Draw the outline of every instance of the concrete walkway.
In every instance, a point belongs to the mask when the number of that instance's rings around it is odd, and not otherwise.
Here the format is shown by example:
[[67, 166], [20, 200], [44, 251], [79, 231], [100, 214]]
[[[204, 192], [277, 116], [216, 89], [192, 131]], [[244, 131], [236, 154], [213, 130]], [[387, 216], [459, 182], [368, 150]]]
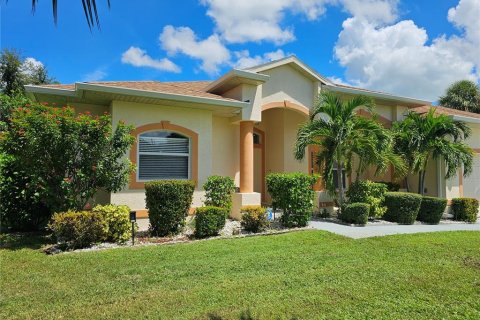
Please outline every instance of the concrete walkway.
[[474, 224], [450, 224], [428, 225], [424, 224], [416, 225], [374, 225], [362, 227], [355, 227], [337, 224], [336, 223], [319, 221], [312, 221], [308, 224], [315, 229], [327, 231], [355, 239], [382, 236], [400, 234], [408, 234], [428, 232], [451, 231], [480, 231], [480, 223], [478, 222]]

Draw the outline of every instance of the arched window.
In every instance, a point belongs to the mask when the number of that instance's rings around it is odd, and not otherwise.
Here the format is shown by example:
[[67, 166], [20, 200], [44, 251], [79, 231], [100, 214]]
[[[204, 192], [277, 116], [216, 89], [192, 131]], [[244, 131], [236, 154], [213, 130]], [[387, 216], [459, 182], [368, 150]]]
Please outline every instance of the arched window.
[[137, 181], [143, 181], [163, 179], [191, 179], [191, 143], [190, 138], [178, 133], [171, 131], [160, 131], [151, 131], [142, 133], [138, 136]]

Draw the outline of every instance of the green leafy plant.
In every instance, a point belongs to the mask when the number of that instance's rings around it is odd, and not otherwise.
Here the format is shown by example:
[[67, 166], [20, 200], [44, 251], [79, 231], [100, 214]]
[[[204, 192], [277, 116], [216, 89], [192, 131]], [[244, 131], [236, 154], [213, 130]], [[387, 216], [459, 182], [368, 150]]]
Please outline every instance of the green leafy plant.
[[227, 218], [228, 213], [227, 209], [219, 207], [209, 206], [205, 207], [200, 207], [196, 209], [195, 218], [195, 236], [199, 238], [218, 235], [219, 231], [225, 226], [226, 216]]
[[319, 177], [302, 173], [272, 173], [267, 175], [266, 179], [267, 183], [267, 189], [271, 196], [274, 209], [279, 208], [283, 210], [281, 221], [284, 226], [289, 227], [302, 227], [306, 226], [311, 217], [313, 210], [314, 193], [313, 186]]
[[344, 206], [339, 216], [339, 219], [347, 223], [357, 224], [361, 225], [365, 225], [368, 221], [369, 213], [370, 209], [370, 205], [366, 203], [352, 203]]
[[[128, 182], [130, 174], [134, 168], [131, 162], [123, 156], [135, 139], [130, 134], [132, 127], [120, 122], [113, 130], [110, 116], [106, 114], [99, 116], [93, 116], [89, 114], [76, 114], [73, 108], [67, 107], [60, 108], [31, 102], [24, 104], [26, 100], [18, 100], [22, 105], [16, 106], [12, 111], [6, 131], [0, 137], [0, 152], [8, 155], [0, 188], [0, 198], [10, 200], [0, 202], [2, 218], [10, 228], [33, 229], [41, 227], [40, 221], [48, 220], [53, 212], [61, 212], [71, 209], [82, 210], [99, 189], [109, 192], [120, 191]], [[23, 217], [18, 220], [16, 216]], [[15, 221], [20, 223], [10, 223]]]
[[386, 185], [388, 191], [391, 192], [398, 192], [400, 188], [401, 187], [399, 183], [392, 182], [386, 181], [380, 181], [376, 183], [381, 183]]
[[69, 211], [67, 212], [54, 214], [48, 226], [53, 233], [58, 243], [73, 249], [89, 247], [93, 244], [103, 241], [107, 234], [108, 227], [106, 222], [101, 215], [91, 211]]
[[125, 205], [114, 205], [111, 204], [107, 205], [98, 205], [94, 207], [92, 211], [97, 214], [101, 216], [105, 221], [107, 225], [106, 241], [110, 242], [123, 243], [129, 240], [131, 236], [130, 208]]
[[385, 194], [387, 191], [387, 186], [382, 183], [378, 183], [367, 180], [363, 181], [360, 180], [353, 183], [349, 188], [346, 193], [349, 203], [366, 203], [370, 205], [370, 217], [379, 218], [383, 216], [386, 211], [386, 207], [383, 205]]
[[455, 220], [470, 222], [476, 222], [479, 208], [479, 201], [474, 198], [453, 198], [451, 204], [452, 212]]
[[447, 199], [434, 197], [423, 196], [420, 209], [416, 220], [432, 224], [437, 224], [439, 223], [447, 205]]
[[255, 233], [262, 231], [269, 226], [269, 222], [266, 213], [266, 208], [259, 206], [246, 206], [241, 209], [242, 218], [241, 222], [241, 226], [247, 231]]
[[146, 199], [146, 207], [149, 211], [150, 229], [150, 233], [155, 236], [165, 236], [179, 233], [185, 224], [185, 219], [188, 214], [192, 201], [195, 185], [193, 181], [185, 180], [160, 180], [145, 183]]
[[207, 178], [207, 180], [204, 184], [203, 187], [205, 191], [205, 206], [215, 206], [225, 208], [230, 211], [232, 203], [232, 194], [235, 190], [235, 184], [233, 179], [227, 176], [218, 176], [214, 175]]
[[395, 222], [402, 224], [413, 224], [418, 214], [422, 200], [422, 198], [419, 194], [398, 192], [387, 192], [385, 195], [385, 206], [388, 208], [383, 218], [388, 221]]
[[461, 80], [454, 83], [448, 87], [444, 95], [440, 97], [439, 102], [441, 106], [460, 110], [470, 112], [480, 113], [480, 87], [474, 81], [468, 80]]

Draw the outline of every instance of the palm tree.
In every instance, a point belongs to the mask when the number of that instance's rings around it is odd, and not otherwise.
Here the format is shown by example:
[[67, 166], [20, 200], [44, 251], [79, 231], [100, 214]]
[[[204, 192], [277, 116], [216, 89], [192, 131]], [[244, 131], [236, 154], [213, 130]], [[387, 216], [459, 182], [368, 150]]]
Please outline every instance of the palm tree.
[[440, 97], [439, 101], [442, 106], [455, 109], [471, 112], [480, 113], [480, 88], [475, 82], [467, 80], [462, 80], [452, 84], [447, 90], [445, 95]]
[[[388, 144], [380, 142], [387, 134], [383, 128], [375, 120], [362, 117], [356, 113], [357, 109], [362, 107], [371, 113], [374, 107], [373, 99], [365, 96], [357, 96], [344, 102], [339, 96], [329, 92], [323, 92], [319, 97], [318, 101], [311, 111], [309, 120], [299, 127], [295, 147], [295, 157], [298, 161], [304, 158], [306, 148], [310, 145], [319, 145], [321, 150], [317, 156], [317, 162], [323, 169], [323, 178], [326, 184], [326, 189], [333, 195], [338, 196], [339, 204], [342, 205], [344, 201], [343, 176], [344, 169], [350, 174], [354, 155], [360, 158], [360, 162], [356, 172], [361, 173], [367, 164], [377, 163], [390, 157], [381, 155], [382, 151], [379, 147], [387, 148]], [[333, 175], [333, 170], [336, 163], [337, 167], [337, 180], [339, 191], [337, 195]], [[376, 170], [381, 171], [386, 165], [382, 162]]]
[[473, 150], [462, 141], [470, 136], [471, 129], [463, 122], [454, 120], [446, 115], [436, 115], [434, 107], [425, 114], [420, 114], [413, 112], [409, 112], [404, 121], [394, 124], [394, 130], [397, 150], [405, 152], [404, 157], [409, 166], [410, 173], [418, 173], [419, 177], [418, 189], [418, 193], [423, 195], [425, 182], [426, 171], [430, 158], [437, 159], [443, 159], [446, 167], [446, 173], [445, 178], [448, 179], [455, 175], [458, 169], [463, 166], [465, 176], [471, 173], [473, 160]]
[[[97, 10], [96, 0], [81, 0], [87, 22], [90, 30], [93, 26], [97, 25], [98, 28], [100, 28], [100, 22]], [[58, 0], [52, 0], [53, 15], [55, 24], [57, 23], [57, 16]], [[38, 0], [32, 0], [32, 13], [35, 13], [35, 11]], [[110, 8], [110, 0], [106, 0], [109, 8]]]

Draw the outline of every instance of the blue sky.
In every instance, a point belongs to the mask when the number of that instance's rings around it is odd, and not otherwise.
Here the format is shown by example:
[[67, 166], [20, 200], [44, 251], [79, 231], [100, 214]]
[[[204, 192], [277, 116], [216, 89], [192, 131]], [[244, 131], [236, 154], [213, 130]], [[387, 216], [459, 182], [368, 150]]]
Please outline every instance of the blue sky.
[[241, 68], [291, 54], [295, 55], [324, 75], [340, 82], [410, 96], [434, 100], [453, 81], [466, 78], [479, 82], [480, 75], [480, 0], [399, 1], [395, 0], [246, 0], [239, 1], [211, 0], [192, 1], [188, 0], [166, 1], [148, 0], [134, 1], [113, 1], [110, 10], [106, 6], [106, 0], [97, 0], [101, 22], [101, 30], [88, 30], [80, 1], [59, 1], [57, 26], [53, 24], [51, 0], [40, 0], [35, 15], [31, 14], [31, 0], [1, 1], [1, 48], [18, 48], [25, 57], [30, 57], [46, 65], [52, 76], [62, 83], [72, 83], [76, 81], [129, 80], [156, 80], [165, 81], [214, 79], [234, 66]]

